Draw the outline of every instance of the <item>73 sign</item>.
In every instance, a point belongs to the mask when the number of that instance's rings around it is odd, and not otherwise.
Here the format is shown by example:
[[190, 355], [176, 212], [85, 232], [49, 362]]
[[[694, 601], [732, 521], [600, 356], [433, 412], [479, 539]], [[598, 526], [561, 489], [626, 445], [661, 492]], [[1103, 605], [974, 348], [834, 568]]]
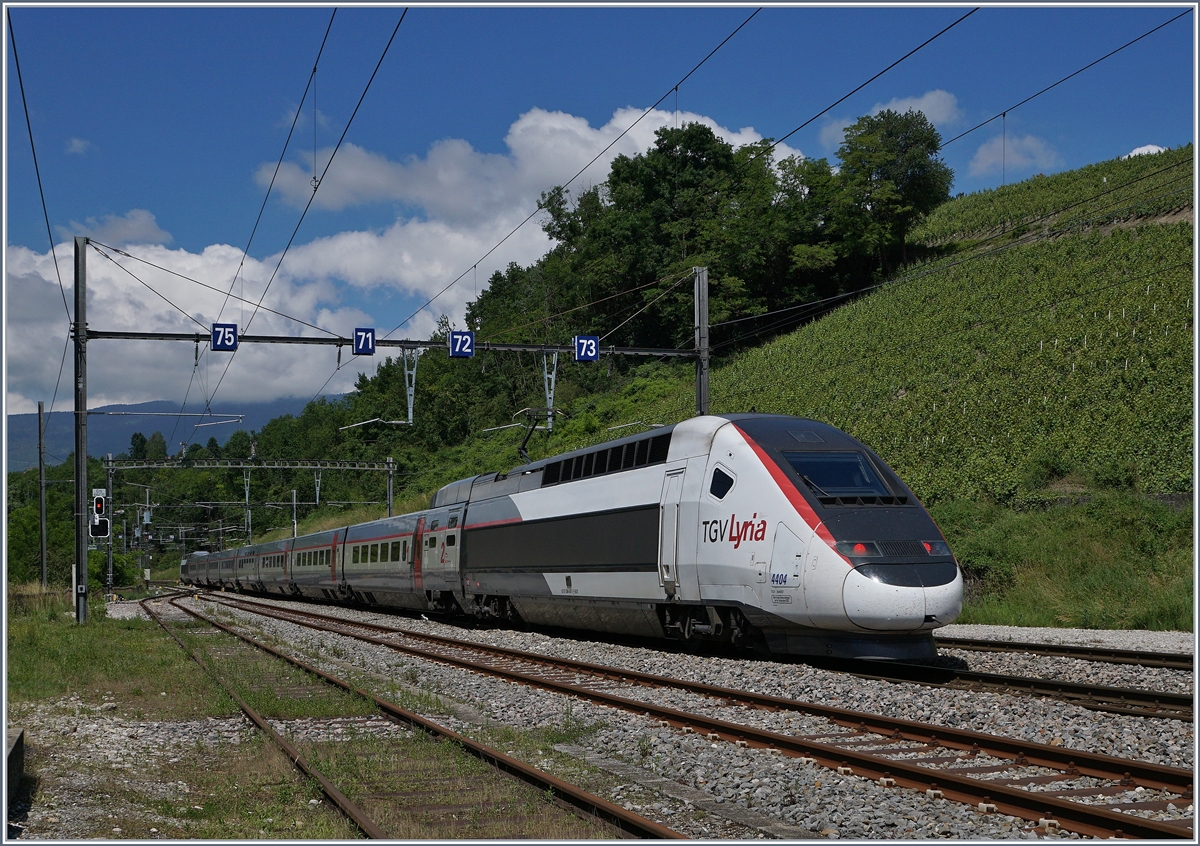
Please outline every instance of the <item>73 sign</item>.
[[212, 351], [236, 351], [238, 344], [238, 328], [236, 323], [213, 323], [212, 328], [211, 347]]
[[574, 336], [574, 357], [576, 361], [597, 361], [599, 358], [599, 340], [598, 336]]

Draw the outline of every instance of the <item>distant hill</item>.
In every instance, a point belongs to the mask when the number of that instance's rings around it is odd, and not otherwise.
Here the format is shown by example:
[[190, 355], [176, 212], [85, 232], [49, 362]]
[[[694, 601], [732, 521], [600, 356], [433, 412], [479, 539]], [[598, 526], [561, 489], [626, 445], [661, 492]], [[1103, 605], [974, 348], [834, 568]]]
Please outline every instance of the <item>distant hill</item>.
[[[174, 443], [167, 446], [173, 452], [178, 451], [180, 441], [189, 439], [204, 444], [213, 436], [222, 446], [235, 430], [258, 431], [271, 419], [289, 414], [300, 415], [307, 400], [298, 398], [284, 398], [267, 403], [221, 403], [213, 409], [218, 414], [244, 414], [242, 422], [193, 429], [200, 418], [149, 416], [149, 413], [161, 414], [179, 412], [179, 403], [167, 401], [158, 401], [129, 405], [113, 405], [96, 408], [93, 412], [120, 412], [120, 415], [90, 414], [88, 422], [88, 453], [95, 457], [128, 452], [133, 433], [140, 432], [148, 437], [156, 430], [168, 437], [175, 428]], [[37, 466], [37, 414], [8, 414], [8, 471], [18, 471]], [[47, 462], [56, 464], [65, 460], [74, 450], [73, 411], [57, 410], [47, 416], [46, 429]], [[148, 413], [143, 416], [130, 416], [136, 412]]]

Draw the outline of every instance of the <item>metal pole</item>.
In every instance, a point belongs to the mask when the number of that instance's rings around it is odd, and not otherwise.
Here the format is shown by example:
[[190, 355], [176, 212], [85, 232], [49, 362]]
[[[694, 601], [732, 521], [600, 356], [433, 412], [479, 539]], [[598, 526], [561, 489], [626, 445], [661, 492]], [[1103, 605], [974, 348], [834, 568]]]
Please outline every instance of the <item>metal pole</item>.
[[111, 595], [113, 591], [113, 515], [113, 477], [114, 469], [112, 464], [113, 456], [108, 452], [106, 464], [106, 503], [109, 513], [109, 530], [107, 540], [107, 593]]
[[39, 465], [39, 502], [41, 585], [44, 592], [47, 588], [47, 525], [46, 502], [45, 451], [45, 434], [44, 401], [38, 401], [38, 443]]
[[84, 623], [87, 619], [87, 587], [90, 508], [88, 485], [87, 448], [86, 309], [86, 251], [89, 238], [77, 235], [74, 240], [74, 290], [75, 318], [73, 326], [74, 341], [75, 411], [75, 519], [76, 529], [73, 586], [76, 623]]
[[696, 367], [696, 415], [709, 415], [709, 359], [710, 355], [709, 342], [708, 277], [708, 267], [695, 267], [693, 270], [695, 282], [695, 345], [698, 355]]
[[297, 517], [296, 508], [297, 504], [296, 499], [297, 492], [294, 488], [292, 491], [293, 529], [293, 538], [297, 537]]
[[395, 467], [393, 459], [390, 455], [387, 459], [387, 494], [388, 516], [393, 516], [393, 482]]
[[244, 469], [245, 497], [246, 510], [245, 508], [246, 520], [247, 544], [252, 543], [251, 528], [251, 512], [249, 504], [250, 480], [250, 473], [249, 469]]

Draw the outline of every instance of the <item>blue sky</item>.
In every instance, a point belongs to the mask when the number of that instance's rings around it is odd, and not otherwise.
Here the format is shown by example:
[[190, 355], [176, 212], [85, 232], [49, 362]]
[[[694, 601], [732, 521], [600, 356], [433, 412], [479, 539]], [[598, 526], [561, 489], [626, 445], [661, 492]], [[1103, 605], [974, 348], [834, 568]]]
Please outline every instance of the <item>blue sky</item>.
[[[341, 334], [368, 324], [387, 332], [478, 259], [534, 209], [539, 192], [564, 181], [668, 90], [754, 10], [753, 6], [717, 8], [411, 8], [267, 297], [267, 305]], [[236, 293], [257, 301], [311, 192], [314, 128], [312, 97], [301, 99], [331, 8], [39, 8], [11, 5], [11, 14], [50, 218], [70, 302], [70, 237], [84, 233], [219, 287], [228, 288], [296, 109], [301, 116]], [[883, 106], [921, 106], [947, 140], [1180, 13], [1184, 7], [984, 8], [787, 141], [786, 152], [834, 159], [842, 126]], [[967, 8], [894, 6], [870, 8], [765, 8], [678, 89], [681, 119], [703, 119], [733, 142], [781, 137], [957, 18]], [[1194, 140], [1194, 14], [1190, 14], [1006, 116], [1004, 179], [1012, 181], [1120, 156], [1144, 145], [1176, 147]], [[30, 411], [53, 392], [68, 325], [47, 243], [10, 42], [6, 33], [6, 395], [10, 412]], [[191, 346], [107, 341], [88, 349], [92, 404], [182, 398], [190, 383], [189, 404], [214, 390], [225, 361], [206, 353], [196, 369]], [[337, 11], [316, 78], [316, 159], [326, 161], [403, 10], [351, 6]], [[221, 297], [127, 260], [127, 267], [190, 315], [176, 311], [96, 253], [89, 255], [91, 327], [192, 331], [221, 314]], [[300, 396], [347, 390], [366, 363], [346, 360], [338, 372], [332, 348], [272, 347], [240, 351], [219, 391], [221, 401]], [[475, 284], [512, 260], [528, 265], [550, 245], [533, 221], [394, 337], [426, 337], [439, 313], [459, 321]], [[1001, 122], [997, 121], [944, 148], [958, 192], [998, 186]], [[654, 127], [675, 121], [674, 93], [582, 178], [585, 185], [603, 180], [611, 154], [634, 154], [651, 143]], [[270, 314], [255, 319], [255, 333], [312, 332]], [[244, 324], [248, 309], [223, 312]]]

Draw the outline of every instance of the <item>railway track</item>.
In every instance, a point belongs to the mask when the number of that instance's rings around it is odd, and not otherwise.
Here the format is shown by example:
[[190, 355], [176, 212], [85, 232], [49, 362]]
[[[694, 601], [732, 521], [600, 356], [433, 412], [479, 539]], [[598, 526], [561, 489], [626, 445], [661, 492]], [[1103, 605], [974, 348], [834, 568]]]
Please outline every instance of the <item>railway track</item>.
[[1188, 653], [1156, 652], [1074, 645], [1000, 641], [974, 638], [935, 636], [936, 642], [941, 647], [971, 651], [1033, 654], [1108, 663], [1127, 664], [1171, 669], [1194, 670], [1194, 656]]
[[[321, 631], [349, 636], [411, 655], [574, 696], [648, 717], [712, 740], [766, 749], [849, 775], [871, 779], [885, 787], [904, 787], [925, 792], [928, 796], [966, 803], [986, 813], [1003, 813], [1035, 822], [1043, 832], [1058, 828], [1098, 837], [1193, 838], [1192, 818], [1172, 817], [1172, 811], [1190, 810], [1193, 800], [1193, 775], [1188, 770], [1017, 740], [686, 681], [407, 631], [398, 628], [225, 597], [210, 597], [225, 605]], [[646, 688], [681, 690], [711, 698], [720, 706], [799, 712], [826, 720], [829, 729], [799, 736], [766, 730], [739, 721], [741, 713], [728, 720], [711, 716], [711, 705], [700, 713], [662, 706], [643, 698]]]
[[[280, 659], [310, 675], [316, 684], [327, 683], [371, 703], [384, 718], [439, 741], [450, 754], [404, 754], [405, 742], [379, 756], [378, 742], [370, 745], [377, 759], [374, 776], [364, 775], [363, 760], [353, 761], [355, 790], [343, 791], [317, 767], [316, 757], [332, 760], [328, 749], [307, 755], [222, 678], [220, 671], [182, 641], [147, 599], [140, 603], [144, 610], [229, 693], [246, 715], [306, 774], [318, 782], [326, 795], [368, 838], [379, 839], [473, 837], [502, 838], [539, 836], [551, 826], [568, 838], [617, 836], [657, 839], [681, 839], [677, 832], [618, 806], [514, 758], [450, 730], [265, 644], [169, 598], [169, 605], [238, 639], [230, 643]], [[462, 764], [464, 754], [479, 764], [473, 769]], [[303, 697], [306, 693], [293, 687], [286, 694]], [[340, 719], [338, 727], [344, 729], [348, 721]]]
[[1070, 682], [895, 662], [845, 661], [832, 662], [817, 660], [808, 662], [816, 666], [861, 677], [888, 681], [913, 683], [955, 689], [1004, 693], [1023, 693], [1033, 696], [1053, 698], [1093, 710], [1139, 717], [1153, 717], [1193, 721], [1193, 696], [1188, 694], [1084, 684]]

